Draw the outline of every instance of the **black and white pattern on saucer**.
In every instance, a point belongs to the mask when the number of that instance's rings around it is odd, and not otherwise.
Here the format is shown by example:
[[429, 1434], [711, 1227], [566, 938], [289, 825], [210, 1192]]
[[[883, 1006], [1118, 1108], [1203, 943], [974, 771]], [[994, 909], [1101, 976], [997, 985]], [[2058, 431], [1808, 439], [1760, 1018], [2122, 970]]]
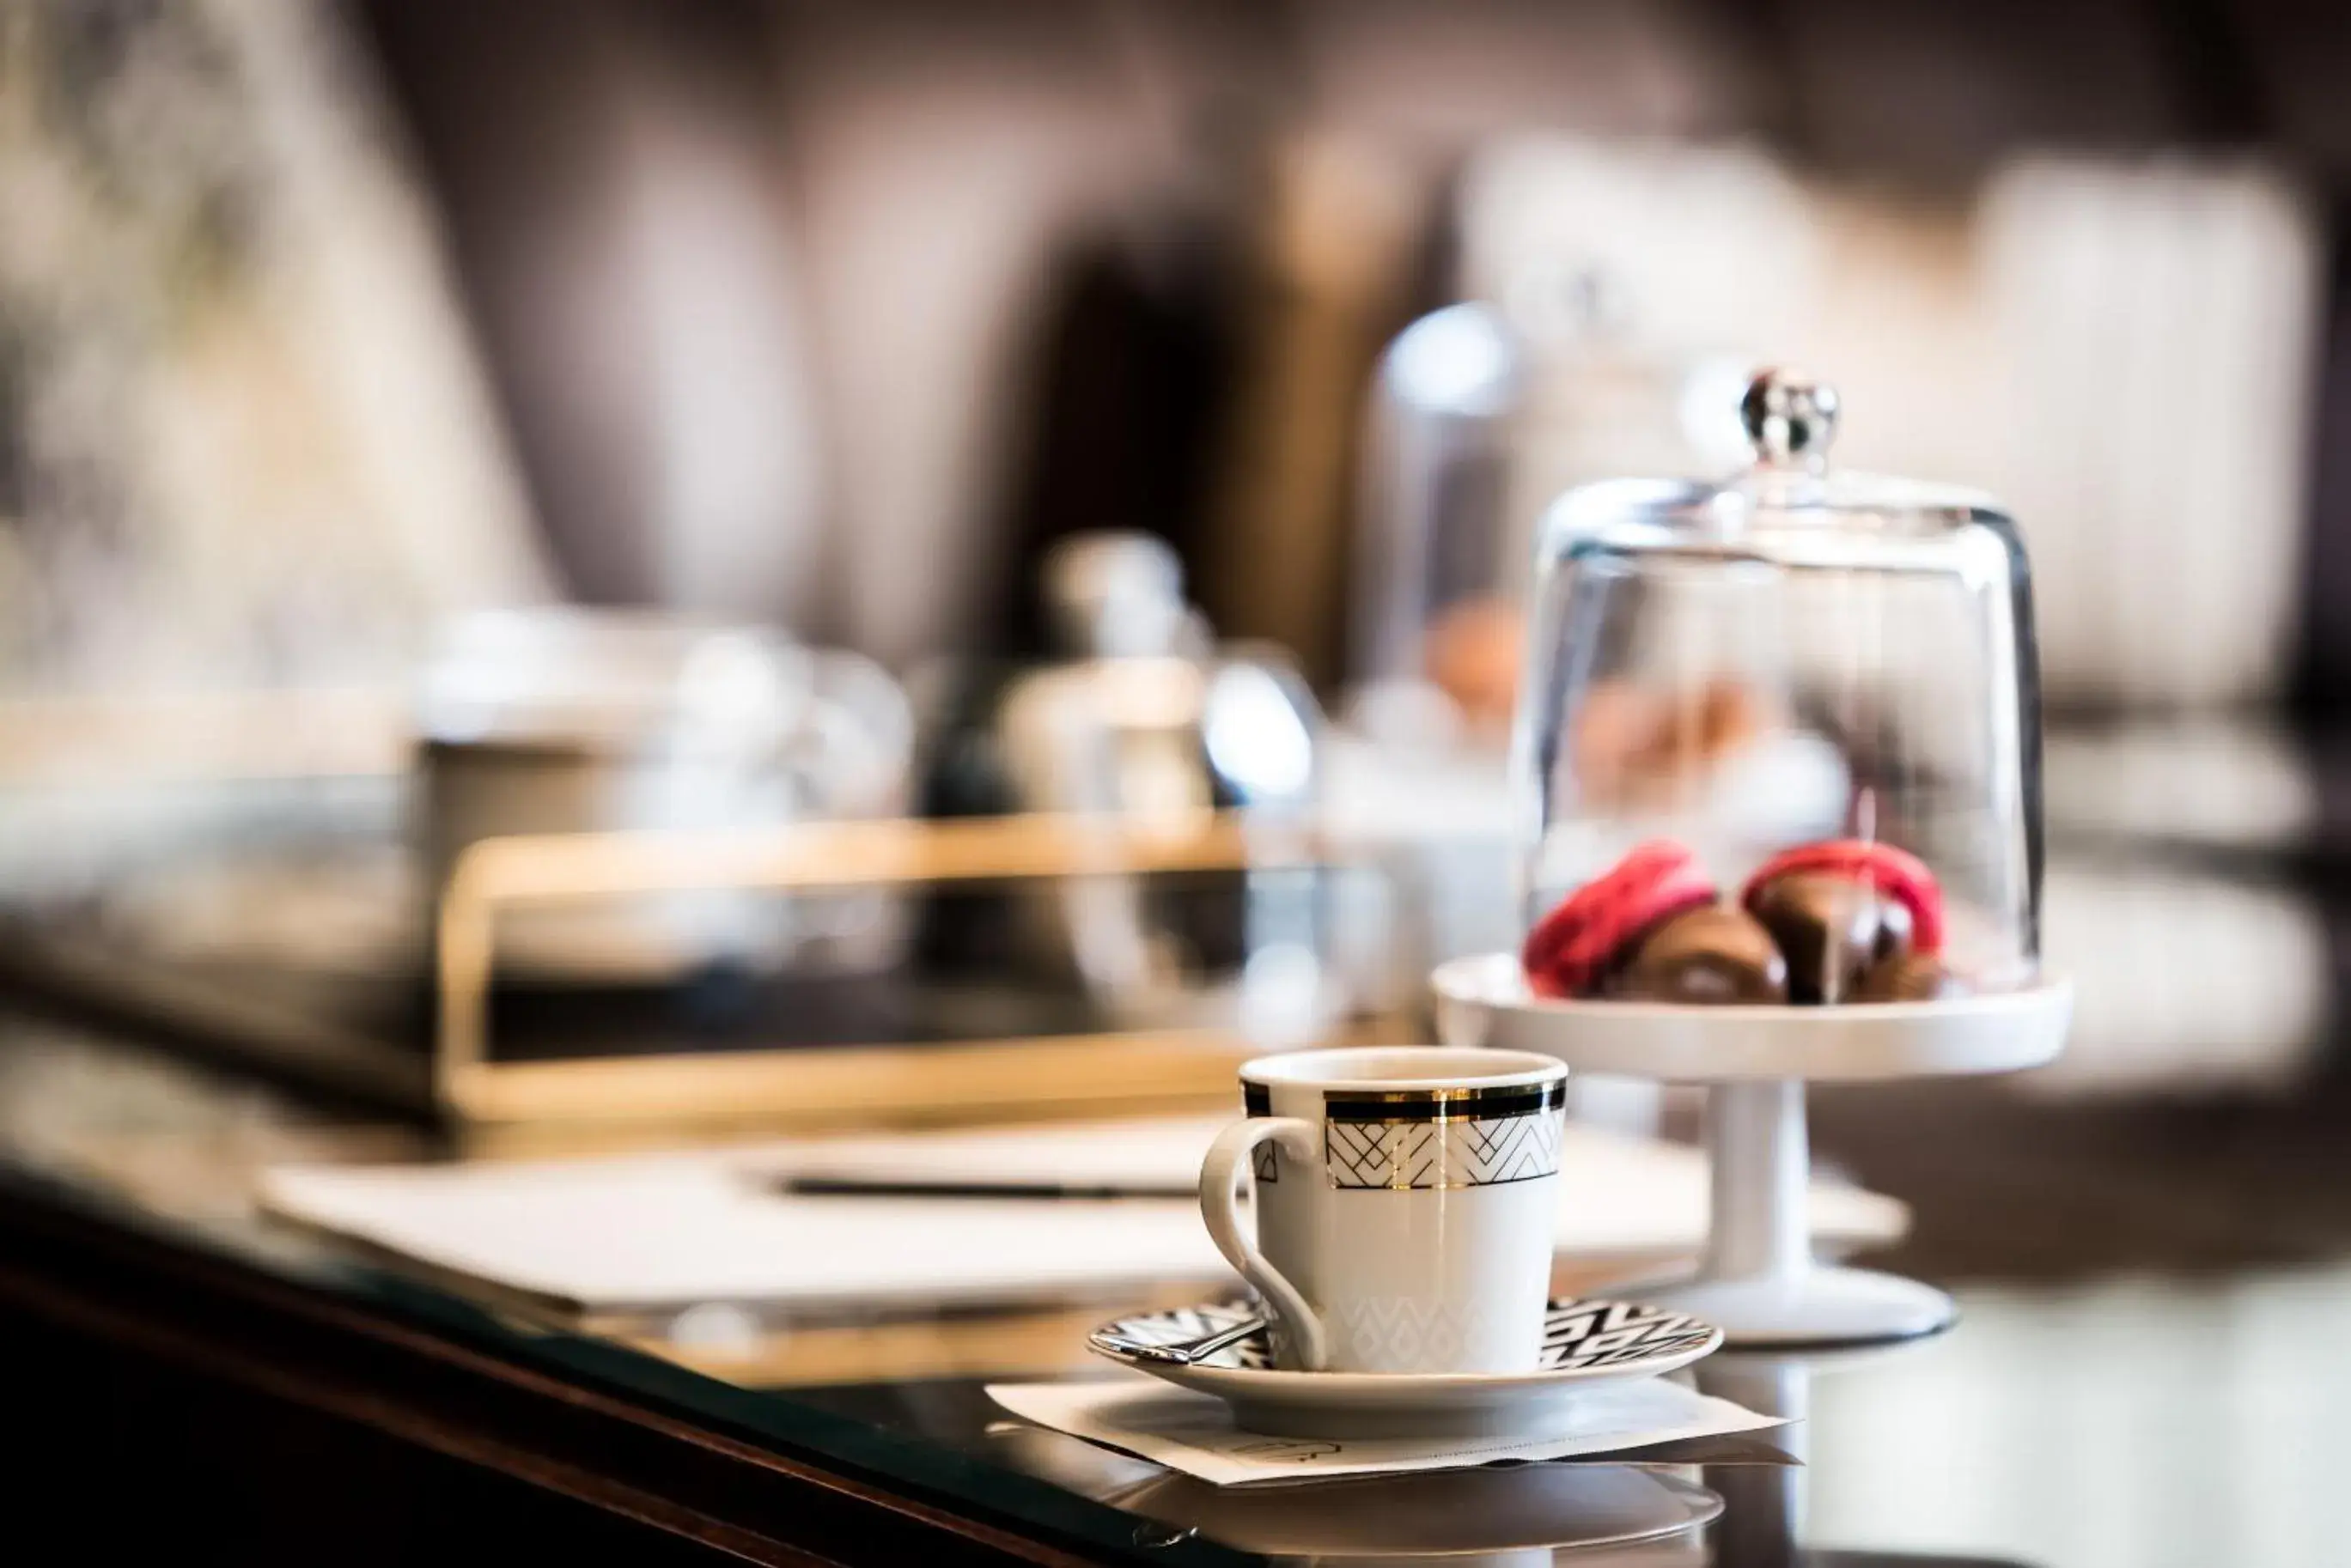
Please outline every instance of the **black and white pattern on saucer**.
[[[1559, 1299], [1546, 1308], [1538, 1372], [1573, 1372], [1704, 1354], [1719, 1342], [1719, 1331], [1703, 1320], [1649, 1305], [1614, 1301]], [[1191, 1344], [1221, 1333], [1259, 1314], [1261, 1309], [1251, 1303], [1225, 1303], [1167, 1310], [1114, 1321], [1095, 1330], [1089, 1339], [1094, 1348], [1114, 1357], [1132, 1359], [1139, 1347], [1159, 1348]], [[1271, 1370], [1276, 1363], [1270, 1330], [1262, 1329], [1209, 1354], [1199, 1366], [1254, 1371]]]
[[1494, 1185], [1553, 1175], [1559, 1168], [1562, 1119], [1556, 1111], [1504, 1119], [1405, 1123], [1331, 1119], [1324, 1124], [1328, 1168], [1333, 1184], [1340, 1189], [1420, 1190]]
[[1719, 1331], [1699, 1319], [1645, 1304], [1604, 1300], [1554, 1301], [1545, 1314], [1543, 1343], [1537, 1365], [1543, 1370], [1568, 1370], [1619, 1365], [1712, 1346]]

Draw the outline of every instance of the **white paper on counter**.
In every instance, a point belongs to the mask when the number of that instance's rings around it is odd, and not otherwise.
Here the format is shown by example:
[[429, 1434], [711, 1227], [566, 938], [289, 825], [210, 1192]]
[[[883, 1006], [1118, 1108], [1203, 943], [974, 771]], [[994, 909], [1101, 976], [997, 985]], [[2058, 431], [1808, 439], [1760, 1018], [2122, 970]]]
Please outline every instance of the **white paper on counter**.
[[1229, 1407], [1214, 1397], [1140, 1376], [1104, 1381], [990, 1385], [987, 1391], [999, 1406], [1038, 1425], [1161, 1464], [1217, 1486], [1249, 1486], [1363, 1475], [1468, 1468], [1506, 1460], [1531, 1461], [1587, 1457], [1676, 1441], [1759, 1430], [1785, 1422], [1658, 1377], [1603, 1386], [1578, 1397], [1563, 1413], [1568, 1428], [1537, 1438], [1354, 1439], [1285, 1438], [1244, 1432], [1235, 1427]]
[[[592, 1314], [659, 1314], [708, 1302], [870, 1308], [877, 1303], [1019, 1303], [1095, 1291], [1108, 1299], [1140, 1287], [1197, 1279], [1206, 1291], [1238, 1288], [1188, 1199], [1103, 1201], [795, 1196], [778, 1190], [778, 1177], [791, 1170], [869, 1178], [1051, 1182], [1111, 1186], [1181, 1183], [1192, 1174], [1224, 1118], [1165, 1119], [800, 1141], [726, 1149], [523, 1162], [376, 1167], [282, 1167], [264, 1173], [259, 1199], [270, 1211], [556, 1310]], [[1700, 1151], [1570, 1123], [1562, 1143], [1558, 1247], [1562, 1256], [1643, 1267], [1695, 1254], [1704, 1239], [1708, 1206], [1707, 1161]], [[1907, 1220], [1899, 1201], [1848, 1187], [1815, 1184], [1811, 1207], [1816, 1241], [1830, 1251], [1898, 1239]]]

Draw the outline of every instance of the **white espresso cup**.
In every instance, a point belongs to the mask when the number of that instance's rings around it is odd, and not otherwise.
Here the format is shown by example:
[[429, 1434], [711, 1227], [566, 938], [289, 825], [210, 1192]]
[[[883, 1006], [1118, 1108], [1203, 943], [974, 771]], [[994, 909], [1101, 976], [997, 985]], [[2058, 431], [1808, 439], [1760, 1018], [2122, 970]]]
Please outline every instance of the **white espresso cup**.
[[[1217, 1247], [1271, 1309], [1277, 1365], [1286, 1369], [1395, 1373], [1510, 1373], [1534, 1370], [1540, 1352], [1553, 1248], [1566, 1067], [1550, 1057], [1491, 1049], [1359, 1047], [1262, 1057], [1239, 1069], [1248, 1116], [1219, 1135], [1200, 1171], [1202, 1215]], [[1253, 1180], [1256, 1240], [1244, 1233], [1238, 1186], [1245, 1173]]]

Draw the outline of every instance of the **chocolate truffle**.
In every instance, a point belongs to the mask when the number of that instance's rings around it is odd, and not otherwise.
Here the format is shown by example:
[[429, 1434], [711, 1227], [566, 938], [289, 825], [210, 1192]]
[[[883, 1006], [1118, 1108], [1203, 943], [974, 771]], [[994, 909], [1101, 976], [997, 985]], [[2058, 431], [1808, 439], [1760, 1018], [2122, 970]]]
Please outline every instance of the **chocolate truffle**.
[[1711, 904], [1677, 914], [1647, 932], [1616, 979], [1612, 993], [1623, 999], [1695, 1004], [1778, 1003], [1787, 1001], [1787, 964], [1767, 931], [1755, 919], [1736, 909]]
[[1785, 956], [1789, 1000], [1802, 1005], [1851, 1000], [1865, 972], [1911, 950], [1912, 916], [1902, 901], [1852, 878], [1819, 873], [1792, 872], [1772, 878], [1750, 893], [1750, 908]]
[[1951, 1000], [1969, 994], [1969, 987], [1934, 955], [1911, 952], [1894, 955], [1870, 968], [1849, 1000], [1858, 1002], [1906, 1002]]

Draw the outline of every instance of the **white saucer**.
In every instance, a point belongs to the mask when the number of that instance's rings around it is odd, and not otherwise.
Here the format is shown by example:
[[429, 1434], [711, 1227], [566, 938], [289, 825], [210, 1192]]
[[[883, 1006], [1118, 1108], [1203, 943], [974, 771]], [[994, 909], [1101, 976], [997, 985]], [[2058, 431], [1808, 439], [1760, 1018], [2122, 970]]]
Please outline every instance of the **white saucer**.
[[1529, 1051], [1558, 1057], [1578, 1071], [1679, 1082], [1759, 1080], [1864, 1081], [2009, 1072], [2045, 1064], [2062, 1051], [2072, 1006], [2071, 981], [2053, 977], [2021, 990], [1938, 1002], [1809, 1007], [1762, 1004], [1701, 1006], [1613, 1000], [1555, 1000], [1531, 994], [1515, 953], [1493, 953], [1447, 961], [1433, 974], [1440, 1037], [1449, 1044]]
[[1722, 1331], [1699, 1319], [1647, 1305], [1615, 1301], [1560, 1299], [1548, 1308], [1539, 1368], [1520, 1374], [1365, 1374], [1274, 1370], [1269, 1336], [1261, 1330], [1197, 1362], [1178, 1365], [1136, 1354], [1134, 1347], [1181, 1344], [1217, 1333], [1258, 1314], [1253, 1305], [1212, 1303], [1130, 1317], [1105, 1324], [1090, 1336], [1089, 1348], [1109, 1359], [1227, 1401], [1242, 1429], [1278, 1436], [1357, 1438], [1394, 1437], [1490, 1437], [1532, 1435], [1556, 1428], [1564, 1406], [1594, 1385], [1656, 1376], [1697, 1361], [1721, 1344]]

